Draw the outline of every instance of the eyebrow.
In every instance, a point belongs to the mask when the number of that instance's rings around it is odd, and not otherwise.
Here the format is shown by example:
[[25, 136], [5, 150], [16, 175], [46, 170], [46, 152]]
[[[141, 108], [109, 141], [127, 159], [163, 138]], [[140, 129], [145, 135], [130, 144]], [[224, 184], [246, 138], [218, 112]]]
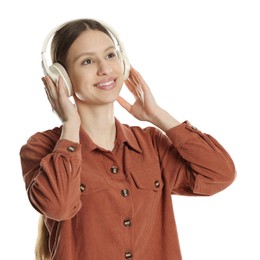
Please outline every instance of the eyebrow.
[[[95, 52], [85, 52], [81, 53], [75, 57], [74, 62], [83, 56], [91, 56], [95, 55]], [[114, 45], [112, 45], [108, 47], [103, 51], [106, 52], [111, 49], [116, 49]]]

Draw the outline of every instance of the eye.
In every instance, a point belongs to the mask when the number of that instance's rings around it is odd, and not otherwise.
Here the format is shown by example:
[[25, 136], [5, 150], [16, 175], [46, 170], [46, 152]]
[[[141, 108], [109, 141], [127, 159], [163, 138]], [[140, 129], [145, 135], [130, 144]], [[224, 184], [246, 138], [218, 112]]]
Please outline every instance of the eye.
[[94, 61], [91, 59], [85, 59], [82, 64], [84, 65], [88, 65], [93, 63]]
[[116, 52], [112, 52], [108, 54], [107, 57], [108, 59], [112, 59], [119, 56], [117, 54]]

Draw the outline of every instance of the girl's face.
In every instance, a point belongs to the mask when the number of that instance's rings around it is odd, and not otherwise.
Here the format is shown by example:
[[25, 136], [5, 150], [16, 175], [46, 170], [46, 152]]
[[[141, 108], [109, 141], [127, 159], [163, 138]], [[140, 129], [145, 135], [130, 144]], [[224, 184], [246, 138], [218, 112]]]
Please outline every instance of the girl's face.
[[113, 42], [109, 36], [102, 32], [97, 30], [87, 30], [80, 35], [72, 44], [68, 52], [66, 61], [67, 65], [67, 70], [72, 83], [74, 92], [77, 99], [89, 104], [102, 104], [114, 102], [117, 98], [121, 89], [124, 80], [123, 77], [123, 66]]

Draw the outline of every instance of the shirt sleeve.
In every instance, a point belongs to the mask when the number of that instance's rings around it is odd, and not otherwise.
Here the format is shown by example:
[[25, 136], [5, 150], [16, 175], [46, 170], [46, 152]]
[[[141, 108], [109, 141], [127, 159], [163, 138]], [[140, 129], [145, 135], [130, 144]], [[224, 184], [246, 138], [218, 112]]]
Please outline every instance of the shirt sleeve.
[[71, 218], [78, 212], [81, 206], [80, 195], [80, 180], [81, 158], [81, 145], [67, 140], [59, 140], [54, 143], [40, 133], [38, 133], [31, 137], [28, 141], [20, 150], [20, 155], [23, 175], [29, 199], [34, 208], [42, 214], [49, 218], [56, 220], [63, 220]]
[[212, 195], [225, 189], [234, 181], [236, 174], [234, 163], [227, 151], [210, 135], [203, 133], [187, 121], [184, 122], [184, 123], [167, 131], [165, 136], [161, 136], [159, 147], [160, 147], [161, 165], [165, 178], [173, 194], [186, 195]]

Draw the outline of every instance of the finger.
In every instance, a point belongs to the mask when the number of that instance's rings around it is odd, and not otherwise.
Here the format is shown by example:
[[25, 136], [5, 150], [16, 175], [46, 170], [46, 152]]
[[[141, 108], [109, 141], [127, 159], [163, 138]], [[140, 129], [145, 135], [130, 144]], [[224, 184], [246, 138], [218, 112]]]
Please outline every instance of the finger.
[[51, 97], [50, 96], [48, 91], [46, 87], [44, 88], [45, 90], [45, 92], [47, 96], [48, 100], [51, 105], [52, 109], [54, 109], [54, 103]]
[[140, 73], [136, 70], [133, 68], [132, 69], [132, 73], [133, 77], [135, 80], [135, 81], [139, 83], [143, 89], [143, 90], [149, 88], [147, 84]]
[[140, 83], [140, 81], [137, 75], [134, 70], [133, 70], [131, 74], [131, 80], [135, 83], [133, 84], [139, 85]]
[[139, 99], [143, 101], [144, 99], [144, 92], [143, 92], [141, 84], [137, 86], [136, 87], [136, 91], [139, 98]]
[[130, 91], [135, 95], [136, 99], [137, 97], [142, 100], [143, 100], [144, 96], [141, 84], [139, 80], [132, 74], [130, 75], [132, 76], [130, 76], [128, 81], [129, 85], [130, 86], [132, 90]]
[[[42, 83], [43, 81], [45, 87], [44, 88], [46, 94], [49, 102], [51, 106], [53, 111], [54, 111], [56, 106], [55, 103], [55, 96], [57, 96], [53, 94], [52, 88], [56, 88], [56, 86], [50, 86], [53, 85], [54, 85], [51, 79], [46, 76], [47, 77], [42, 77]], [[56, 90], [54, 91], [57, 92]], [[49, 83], [50, 81], [50, 84]]]
[[128, 79], [129, 83], [130, 81], [132, 85], [135, 86], [139, 85], [140, 83], [133, 73], [131, 72], [129, 78]]
[[136, 92], [136, 88], [134, 84], [129, 80], [126, 80], [125, 83], [130, 92], [131, 92], [136, 99], [138, 98], [138, 93]]
[[132, 106], [132, 105], [123, 98], [120, 96], [117, 98], [117, 102], [125, 109], [130, 113]]
[[46, 87], [48, 91], [49, 95], [52, 99], [57, 99], [57, 87], [50, 77], [48, 76], [46, 76], [45, 79], [46, 83]]
[[41, 79], [45, 87], [47, 86], [47, 83], [45, 77], [42, 77]]
[[58, 83], [58, 87], [57, 85], [58, 91], [58, 93], [60, 97], [66, 97], [67, 99], [67, 92], [66, 94], [64, 83], [62, 78], [60, 77], [59, 76]]

